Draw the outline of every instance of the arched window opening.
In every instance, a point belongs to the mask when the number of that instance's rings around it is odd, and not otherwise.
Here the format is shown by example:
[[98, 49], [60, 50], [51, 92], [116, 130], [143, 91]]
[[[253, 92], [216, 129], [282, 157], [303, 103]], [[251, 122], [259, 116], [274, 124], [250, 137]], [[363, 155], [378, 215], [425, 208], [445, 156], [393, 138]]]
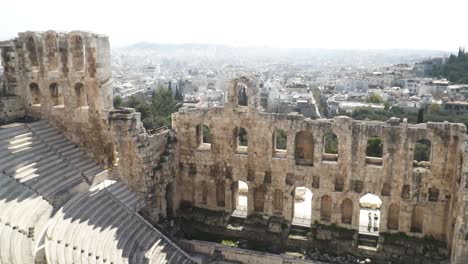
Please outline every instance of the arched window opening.
[[36, 44], [34, 39], [32, 36], [28, 38], [26, 42], [26, 46], [28, 53], [31, 65], [31, 66], [36, 67], [38, 67], [39, 66], [38, 57], [36, 46]]
[[203, 125], [202, 138], [202, 142], [205, 144], [211, 144], [212, 142], [211, 132], [210, 128], [207, 125]]
[[428, 193], [428, 200], [431, 202], [437, 202], [439, 197], [439, 190], [436, 188], [429, 188]]
[[380, 226], [380, 209], [382, 205], [382, 200], [376, 195], [369, 193], [360, 198], [359, 202], [360, 206], [359, 223], [359, 234], [363, 234], [373, 236], [377, 236], [378, 238]]
[[414, 157], [413, 166], [416, 167], [430, 167], [431, 153], [431, 141], [430, 141], [426, 139], [421, 139], [415, 143], [414, 150]]
[[388, 183], [384, 183], [382, 188], [381, 195], [384, 196], [390, 196], [391, 189], [391, 185]]
[[370, 137], [367, 142], [366, 153], [366, 162], [367, 164], [380, 166], [382, 165], [383, 147], [383, 142], [381, 138], [379, 137]]
[[84, 85], [81, 83], [76, 83], [75, 86], [75, 91], [76, 103], [77, 107], [83, 107], [87, 106], [87, 99], [86, 94], [84, 90]]
[[237, 87], [238, 105], [241, 106], [247, 106], [248, 104], [247, 87], [244, 83], [239, 83], [238, 82]]
[[58, 66], [58, 62], [57, 51], [58, 51], [57, 44], [57, 38], [56, 33], [48, 33], [46, 39], [46, 52], [48, 63], [49, 71], [57, 70]]
[[338, 159], [338, 139], [336, 135], [336, 134], [329, 132], [324, 135], [324, 139], [323, 160], [328, 161], [337, 161]]
[[283, 205], [283, 193], [281, 190], [277, 189], [276, 189], [274, 193], [273, 206], [274, 210], [274, 214], [277, 214], [282, 215]]
[[41, 96], [39, 87], [37, 83], [32, 83], [28, 86], [30, 87], [31, 100], [31, 104], [36, 106], [40, 106], [41, 102], [40, 103], [40, 98]]
[[294, 213], [292, 223], [292, 225], [303, 226], [310, 227], [312, 218], [312, 197], [313, 195], [309, 188], [303, 187], [296, 187], [294, 191]]
[[72, 65], [74, 70], [77, 71], [83, 70], [84, 66], [84, 48], [83, 41], [81, 37], [82, 36], [73, 36], [71, 40], [72, 54]]
[[321, 199], [321, 204], [320, 213], [321, 213], [320, 217], [321, 221], [325, 221], [327, 222], [331, 221], [332, 205], [332, 200], [330, 196], [326, 195], [323, 195]]
[[424, 209], [422, 208], [423, 207], [417, 206], [413, 208], [411, 220], [411, 227], [410, 231], [416, 233], [422, 233], [423, 231], [424, 213]]
[[235, 129], [236, 135], [236, 141], [237, 145], [236, 152], [239, 153], [246, 154], [248, 149], [248, 134], [246, 129], [242, 127]]
[[311, 166], [313, 165], [314, 153], [314, 141], [312, 133], [305, 131], [301, 131], [296, 134], [295, 141], [295, 154], [296, 164], [298, 165]]
[[254, 208], [255, 212], [263, 213], [264, 209], [265, 197], [265, 188], [262, 184], [262, 186], [256, 187], [254, 190]]
[[398, 230], [399, 228], [399, 216], [400, 212], [399, 207], [397, 204], [391, 204], [388, 211], [387, 228], [390, 230]]
[[53, 107], [54, 106], [63, 105], [63, 96], [60, 89], [59, 85], [56, 83], [52, 83], [49, 88], [51, 101]]
[[276, 157], [284, 158], [286, 156], [287, 146], [287, 134], [285, 131], [281, 130], [278, 130], [274, 132], [273, 141], [273, 155]]
[[234, 217], [246, 218], [247, 214], [248, 204], [248, 186], [246, 182], [240, 180], [236, 182], [235, 182], [231, 185], [232, 201], [232, 208], [234, 208], [232, 215]]
[[343, 200], [341, 208], [342, 210], [342, 223], [345, 224], [352, 224], [353, 208], [353, 203], [350, 199], [346, 198], [347, 199]]

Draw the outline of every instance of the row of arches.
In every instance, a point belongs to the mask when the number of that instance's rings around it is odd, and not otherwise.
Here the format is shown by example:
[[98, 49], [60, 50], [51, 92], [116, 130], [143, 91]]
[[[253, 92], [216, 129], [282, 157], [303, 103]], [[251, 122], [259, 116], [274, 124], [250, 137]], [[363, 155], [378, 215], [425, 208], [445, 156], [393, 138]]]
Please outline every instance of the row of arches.
[[[75, 35], [70, 37], [69, 41], [69, 45], [71, 52], [71, 58], [72, 68], [75, 70], [80, 71], [84, 69], [85, 59], [85, 51], [83, 39], [80, 35]], [[58, 46], [58, 34], [54, 32], [50, 32], [46, 33], [45, 42], [45, 52], [48, 63], [47, 64], [49, 68], [48, 70], [58, 70], [58, 60], [57, 52], [59, 51]], [[37, 43], [35, 37], [29, 36], [25, 42], [25, 46], [27, 51], [30, 64], [34, 67], [39, 67], [39, 60]]]
[[[64, 97], [62, 88], [59, 84], [54, 82], [49, 85], [48, 95], [50, 102], [52, 106], [64, 105]], [[86, 94], [84, 85], [79, 82], [74, 85], [75, 103], [76, 107], [83, 107], [88, 105], [87, 95]], [[31, 99], [31, 104], [34, 105], [40, 106], [45, 97], [42, 91], [37, 83], [30, 83], [29, 88]]]
[[[359, 199], [360, 210], [359, 213], [359, 231], [376, 235], [379, 231], [381, 222], [380, 215], [380, 209], [383, 203], [378, 196], [371, 194], [366, 194]], [[294, 191], [294, 203], [293, 210], [292, 225], [305, 226], [310, 226], [312, 223], [313, 201], [313, 194], [311, 190], [306, 187], [296, 187]], [[240, 180], [233, 183], [232, 193], [233, 199], [233, 216], [240, 217], [247, 217], [249, 199], [248, 198], [249, 188], [246, 182]], [[392, 230], [396, 231], [400, 229], [400, 209], [399, 205], [395, 203], [391, 203], [388, 208], [386, 213], [386, 224], [387, 230]], [[320, 214], [320, 220], [324, 222], [331, 222], [334, 209], [332, 196], [324, 195], [319, 198]], [[352, 225], [354, 216], [354, 202], [349, 198], [344, 198], [339, 205], [339, 209], [341, 212], [341, 224]], [[411, 212], [410, 231], [416, 233], [422, 233], [424, 221], [424, 209], [420, 206], [415, 206]], [[253, 195], [254, 211], [259, 212], [263, 209], [263, 196], [266, 192], [261, 188], [254, 190]], [[280, 190], [275, 190], [273, 194], [273, 209], [275, 213], [281, 213], [283, 208], [283, 192]], [[217, 199], [225, 199], [218, 197], [224, 195], [224, 187], [217, 190]]]
[[[312, 133], [308, 131], [301, 131], [296, 133], [294, 153], [297, 165], [312, 166], [314, 161], [314, 138]], [[339, 143], [337, 135], [328, 131], [323, 137], [323, 159], [327, 161], [338, 161], [338, 147]], [[272, 139], [272, 144], [273, 156], [278, 157], [285, 157], [287, 149], [287, 134], [284, 130], [278, 129], [273, 132]], [[431, 158], [431, 142], [426, 139], [421, 139], [414, 144], [414, 161], [418, 162], [423, 161], [429, 162]], [[379, 137], [369, 137], [366, 146], [366, 157], [375, 158], [383, 158], [383, 140]], [[234, 144], [236, 148], [237, 152], [246, 152], [248, 145], [248, 131], [243, 127], [236, 127], [233, 132]], [[211, 140], [212, 136], [210, 128], [206, 125], [198, 125], [196, 129], [197, 131], [197, 143], [211, 144]], [[371, 158], [368, 162], [372, 162]]]

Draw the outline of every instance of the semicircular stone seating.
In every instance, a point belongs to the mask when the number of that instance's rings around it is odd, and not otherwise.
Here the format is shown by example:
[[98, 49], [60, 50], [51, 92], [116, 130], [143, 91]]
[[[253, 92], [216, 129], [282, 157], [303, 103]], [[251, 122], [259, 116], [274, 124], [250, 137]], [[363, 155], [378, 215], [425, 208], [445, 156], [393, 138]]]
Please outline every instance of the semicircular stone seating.
[[188, 254], [183, 251], [142, 218], [137, 212], [141, 203], [138, 196], [130, 191], [125, 185], [114, 181], [105, 181], [91, 189], [94, 178], [108, 172], [88, 156], [77, 146], [46, 121], [39, 121], [31, 123], [17, 123], [0, 126], [0, 264], [13, 264], [56, 263], [195, 263]]
[[124, 263], [196, 263], [191, 257], [140, 216], [134, 209], [139, 201], [138, 196], [131, 192], [124, 184], [110, 180], [106, 180], [85, 194], [81, 194], [64, 205], [50, 221], [46, 237], [46, 254], [48, 263], [109, 263], [113, 264]]

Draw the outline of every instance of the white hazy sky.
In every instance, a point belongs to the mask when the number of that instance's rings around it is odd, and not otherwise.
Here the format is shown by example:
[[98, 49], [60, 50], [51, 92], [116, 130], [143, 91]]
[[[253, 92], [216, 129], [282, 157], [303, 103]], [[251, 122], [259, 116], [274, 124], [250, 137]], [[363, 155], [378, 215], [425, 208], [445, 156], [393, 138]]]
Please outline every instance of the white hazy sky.
[[450, 50], [456, 50], [460, 46], [468, 47], [468, 0], [290, 0], [284, 1], [264, 0], [75, 0], [2, 0], [0, 16], [0, 41], [13, 37], [19, 32], [28, 30], [43, 31], [50, 29], [67, 31], [76, 30], [88, 30], [109, 35], [112, 45], [124, 45], [142, 41], [165, 43], [195, 43], [226, 44], [234, 46], [265, 46], [291, 48], [326, 48], [375, 49], [404, 48]]

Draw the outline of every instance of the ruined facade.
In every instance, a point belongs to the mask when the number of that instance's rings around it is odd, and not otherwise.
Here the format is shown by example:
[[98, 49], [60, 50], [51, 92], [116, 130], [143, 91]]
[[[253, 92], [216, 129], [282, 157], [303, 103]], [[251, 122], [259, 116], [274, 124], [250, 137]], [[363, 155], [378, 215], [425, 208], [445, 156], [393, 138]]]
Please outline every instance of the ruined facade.
[[[238, 196], [237, 181], [248, 183], [247, 206], [247, 216], [260, 215], [264, 218], [279, 217], [290, 226], [294, 213], [294, 195], [296, 187], [306, 187], [313, 192], [311, 211], [312, 223], [327, 225], [334, 224], [348, 229], [359, 230], [360, 197], [368, 193], [376, 194], [382, 201], [380, 212], [380, 233], [402, 232], [415, 237], [431, 237], [446, 242], [454, 255], [458, 244], [464, 243], [466, 231], [457, 228], [466, 225], [465, 207], [466, 178], [463, 172], [465, 126], [461, 124], [440, 123], [414, 124], [392, 119], [386, 122], [357, 121], [347, 117], [337, 117], [331, 120], [321, 119], [313, 120], [294, 115], [267, 114], [259, 111], [252, 105], [243, 106], [237, 103], [237, 83], [248, 81], [249, 99], [255, 95], [255, 82], [250, 79], [238, 78], [230, 84], [228, 103], [225, 108], [197, 109], [184, 109], [173, 115], [173, 124], [179, 143], [181, 201], [187, 201], [195, 207], [231, 214], [235, 211]], [[415, 144], [424, 139], [430, 142], [430, 160], [418, 162], [414, 161]], [[381, 157], [366, 156], [366, 148], [369, 138], [378, 137], [383, 143]], [[336, 154], [326, 153], [324, 137], [329, 132], [337, 136], [338, 150]], [[287, 148], [283, 150], [275, 148], [275, 132], [282, 130], [287, 133]], [[209, 144], [201, 141], [198, 129], [202, 126], [209, 126], [211, 139]], [[241, 146], [237, 131], [241, 128], [247, 131], [247, 145]]]
[[[290, 244], [288, 236], [293, 230], [294, 198], [298, 187], [305, 187], [312, 192], [309, 226], [341, 228], [351, 234], [350, 241], [358, 239], [353, 232], [360, 229], [360, 198], [369, 193], [376, 195], [381, 199], [379, 232], [389, 234], [401, 232], [416, 238], [430, 237], [443, 242], [449, 258], [454, 262], [468, 254], [468, 218], [465, 214], [468, 203], [468, 184], [464, 144], [466, 129], [464, 125], [447, 123], [408, 124], [405, 120], [390, 120], [386, 122], [357, 121], [346, 117], [311, 120], [299, 115], [273, 114], [261, 112], [258, 108], [258, 86], [255, 78], [244, 74], [226, 83], [228, 94], [225, 107], [204, 109], [182, 109], [173, 115], [172, 130], [163, 129], [150, 135], [144, 128], [139, 114], [132, 109], [113, 109], [109, 43], [106, 36], [83, 32], [60, 33], [50, 31], [20, 33], [18, 38], [0, 43], [1, 52], [9, 103], [21, 118], [48, 120], [68, 138], [82, 147], [88, 155], [108, 169], [106, 177], [121, 180], [144, 199], [143, 212], [153, 223], [165, 218], [183, 218], [189, 221], [205, 224], [205, 230], [223, 230], [235, 218], [244, 225], [247, 239], [258, 237], [283, 248]], [[239, 180], [247, 184], [245, 220], [233, 215], [240, 198]], [[430, 157], [423, 161], [414, 161], [416, 144], [422, 140], [430, 143]], [[379, 138], [381, 150], [369, 156], [367, 148], [370, 139]], [[326, 151], [326, 137], [338, 140], [337, 151]], [[278, 145], [277, 138], [281, 133], [286, 139], [285, 147]], [[349, 242], [349, 247], [356, 248], [356, 243]], [[299, 243], [300, 247], [307, 246], [307, 241]], [[97, 184], [104, 179], [91, 179]]]
[[[5, 114], [0, 123], [24, 117], [28, 119], [45, 119], [57, 127], [70, 139], [85, 149], [89, 155], [110, 170], [110, 177], [117, 178], [128, 184], [144, 198], [148, 200], [148, 211], [156, 216], [160, 213], [150, 209], [154, 207], [151, 199], [155, 194], [156, 182], [164, 172], [170, 178], [176, 173], [170, 173], [172, 163], [165, 163], [169, 156], [174, 156], [175, 148], [170, 139], [174, 135], [170, 130], [158, 131], [156, 135], [148, 135], [140, 121], [140, 114], [132, 110], [113, 110], [113, 94], [112, 90], [109, 41], [107, 36], [86, 32], [76, 31], [67, 33], [51, 31], [19, 33], [18, 38], [0, 43], [5, 82], [9, 97], [2, 98], [2, 110]], [[19, 113], [9, 119], [7, 113]], [[165, 202], [160, 208], [165, 207]]]

